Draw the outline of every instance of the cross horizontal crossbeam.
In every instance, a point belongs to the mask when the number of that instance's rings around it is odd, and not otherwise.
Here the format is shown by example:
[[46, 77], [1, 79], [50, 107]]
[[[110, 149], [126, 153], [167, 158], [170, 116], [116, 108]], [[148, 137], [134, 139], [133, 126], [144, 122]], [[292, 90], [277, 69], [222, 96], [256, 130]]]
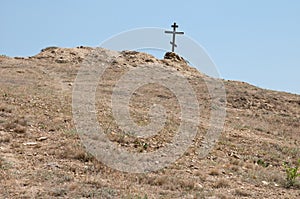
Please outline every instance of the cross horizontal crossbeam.
[[181, 35], [185, 33], [183, 32], [176, 32], [176, 28], [178, 28], [178, 26], [175, 21], [174, 23], [171, 27], [173, 28], [173, 31], [165, 31], [165, 33], [170, 34], [172, 34], [173, 35], [172, 40], [170, 43], [172, 46], [172, 52], [174, 52], [175, 48], [176, 47], [177, 47], [176, 43], [175, 42], [175, 38], [176, 34], [181, 34]]

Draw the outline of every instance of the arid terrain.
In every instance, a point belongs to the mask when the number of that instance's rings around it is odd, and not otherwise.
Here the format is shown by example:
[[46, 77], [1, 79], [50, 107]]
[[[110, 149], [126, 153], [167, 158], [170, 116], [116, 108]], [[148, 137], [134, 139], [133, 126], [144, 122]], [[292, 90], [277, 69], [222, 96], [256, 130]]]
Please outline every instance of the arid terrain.
[[0, 198], [174, 198], [300, 198], [300, 176], [292, 186], [288, 184], [283, 163], [288, 162], [291, 167], [295, 167], [300, 157], [300, 95], [262, 89], [243, 82], [223, 80], [226, 91], [226, 117], [223, 131], [214, 147], [206, 158], [199, 158], [198, 151], [209, 125], [210, 113], [214, 107], [204, 80], [206, 76], [188, 65], [181, 57], [174, 55], [159, 60], [149, 54], [130, 51], [119, 52], [100, 79], [96, 93], [97, 118], [110, 141], [127, 150], [137, 153], [149, 153], [161, 148], [170, 142], [180, 124], [180, 108], [176, 96], [169, 90], [159, 85], [151, 84], [139, 88], [132, 96], [130, 103], [130, 113], [134, 121], [139, 125], [147, 125], [150, 121], [148, 114], [149, 108], [154, 104], [160, 104], [165, 108], [167, 116], [165, 126], [157, 135], [147, 138], [137, 138], [121, 130], [114, 120], [110, 103], [112, 93], [115, 85], [122, 75], [133, 68], [137, 68], [144, 64], [162, 64], [171, 73], [176, 71], [186, 78], [194, 90], [201, 110], [198, 132], [191, 145], [181, 157], [169, 166], [154, 172], [142, 173], [129, 173], [116, 170], [109, 167], [89, 153], [83, 145], [75, 127], [72, 112], [72, 93], [76, 76], [87, 55], [92, 52], [92, 47], [65, 48], [49, 47], [32, 57], [14, 57], [0, 56]]

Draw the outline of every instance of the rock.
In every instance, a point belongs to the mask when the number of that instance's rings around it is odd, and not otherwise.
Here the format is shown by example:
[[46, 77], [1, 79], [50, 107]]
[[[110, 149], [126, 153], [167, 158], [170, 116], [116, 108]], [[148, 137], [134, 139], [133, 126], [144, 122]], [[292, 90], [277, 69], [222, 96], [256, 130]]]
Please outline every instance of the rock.
[[262, 181], [263, 185], [269, 185], [269, 182], [265, 181]]
[[186, 62], [183, 57], [181, 57], [175, 53], [173, 52], [168, 52], [164, 55], [164, 59], [170, 59], [174, 61], [181, 62], [187, 63]]
[[53, 168], [59, 168], [63, 167], [56, 162], [50, 162], [46, 164], [45, 165], [45, 166]]
[[195, 186], [197, 189], [202, 189], [203, 187], [204, 186], [199, 183], [196, 183]]
[[55, 62], [60, 63], [68, 63], [69, 61], [61, 57], [56, 60], [55, 61]]
[[28, 146], [34, 146], [38, 144], [37, 142], [26, 142], [28, 143], [23, 143], [23, 145]]
[[39, 141], [43, 141], [49, 139], [46, 137], [40, 137], [35, 140]]

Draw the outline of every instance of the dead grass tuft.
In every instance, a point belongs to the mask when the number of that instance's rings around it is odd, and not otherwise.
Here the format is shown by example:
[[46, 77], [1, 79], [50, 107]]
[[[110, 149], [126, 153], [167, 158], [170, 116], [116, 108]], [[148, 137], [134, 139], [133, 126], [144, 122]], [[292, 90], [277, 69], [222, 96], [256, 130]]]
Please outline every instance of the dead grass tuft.
[[2, 168], [4, 164], [4, 161], [1, 157], [0, 159], [0, 168]]
[[182, 189], [187, 190], [193, 190], [195, 187], [195, 182], [191, 179], [180, 179], [178, 182], [178, 183]]
[[252, 194], [244, 190], [240, 189], [235, 189], [235, 190], [234, 194], [239, 197], [248, 197], [252, 196]]
[[6, 160], [0, 157], [0, 170], [7, 170], [11, 168], [11, 163], [6, 161]]
[[222, 179], [218, 180], [215, 184], [214, 183], [212, 187], [215, 188], [219, 189], [220, 188], [226, 188], [230, 187], [230, 182], [224, 179]]
[[224, 194], [218, 194], [217, 197], [221, 199], [229, 199], [232, 198]]
[[195, 171], [194, 175], [200, 178], [201, 181], [205, 181], [207, 177], [207, 174], [201, 170], [196, 170], [198, 171]]
[[153, 177], [149, 177], [147, 180], [147, 183], [151, 185], [159, 186], [163, 186], [162, 185], [167, 183], [168, 179], [166, 176], [157, 176], [159, 177], [154, 176]]
[[50, 193], [51, 196], [58, 197], [62, 197], [66, 195], [67, 194], [67, 190], [63, 188], [57, 188], [53, 189]]
[[279, 172], [273, 168], [256, 167], [256, 169], [251, 171], [252, 172], [247, 173], [246, 177], [252, 181], [256, 182], [257, 184], [261, 184], [261, 181], [273, 182], [282, 185], [284, 185], [285, 180], [284, 177], [284, 173]]
[[16, 128], [17, 124], [11, 121], [12, 122], [8, 122], [4, 124], [4, 129], [7, 130], [14, 130], [12, 129]]
[[235, 165], [231, 165], [230, 168], [230, 170], [236, 172], [240, 171], [240, 167]]
[[54, 154], [58, 155], [60, 158], [65, 159], [65, 158], [72, 159], [80, 160], [82, 162], [89, 162], [94, 160], [95, 159], [94, 156], [86, 151], [85, 150], [83, 146], [79, 145], [77, 144], [79, 143], [74, 143], [70, 144], [70, 142], [68, 145], [65, 143], [61, 145], [65, 146], [62, 148], [62, 150], [57, 151], [53, 150]]
[[7, 143], [11, 141], [11, 136], [9, 135], [1, 135], [0, 139], [0, 143]]
[[26, 133], [27, 129], [23, 126], [18, 125], [14, 128], [14, 132], [19, 133], [17, 134], [21, 134]]
[[100, 188], [104, 186], [104, 184], [100, 177], [98, 176], [88, 176], [84, 181], [84, 183], [90, 184], [98, 188]]
[[77, 183], [72, 183], [70, 184], [68, 189], [71, 191], [73, 191], [79, 189], [79, 187]]
[[73, 157], [75, 159], [77, 159], [83, 162], [88, 162], [93, 160], [94, 158], [91, 154], [86, 152], [87, 151], [81, 150], [76, 150]]
[[26, 128], [28, 124], [27, 120], [23, 117], [21, 117], [19, 118], [13, 119], [9, 121], [8, 121], [3, 125], [5, 130], [12, 131], [18, 133], [26, 133]]
[[239, 161], [241, 160], [236, 159], [232, 159], [230, 160], [233, 165], [239, 166], [243, 166], [243, 162]]
[[217, 169], [212, 169], [211, 171], [210, 169], [209, 175], [215, 176], [219, 176], [220, 175], [220, 171]]

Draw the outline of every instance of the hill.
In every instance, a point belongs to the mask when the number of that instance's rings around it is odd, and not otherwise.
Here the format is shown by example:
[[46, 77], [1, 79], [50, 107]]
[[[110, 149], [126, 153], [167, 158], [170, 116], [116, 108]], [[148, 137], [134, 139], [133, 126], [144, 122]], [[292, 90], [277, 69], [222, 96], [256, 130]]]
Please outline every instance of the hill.
[[72, 111], [72, 95], [77, 74], [85, 59], [95, 49], [88, 47], [66, 48], [49, 47], [32, 57], [11, 57], [0, 56], [0, 94], [0, 198], [51, 198], [55, 197], [70, 198], [300, 198], [299, 179], [293, 186], [287, 187], [285, 170], [282, 165], [285, 161], [294, 166], [300, 158], [300, 95], [261, 89], [243, 82], [222, 80], [226, 91], [226, 118], [222, 133], [207, 157], [199, 158], [198, 150], [210, 125], [210, 112], [214, 107], [205, 82], [208, 77], [188, 65], [181, 57], [170, 54], [160, 61], [149, 54], [130, 51], [114, 52], [101, 48], [102, 53], [112, 54], [109, 61], [102, 57], [95, 58], [109, 64], [97, 85], [96, 96], [96, 109], [97, 119], [110, 141], [125, 149], [139, 154], [154, 152], [170, 143], [180, 125], [180, 108], [178, 98], [169, 90], [156, 84], [144, 85], [133, 93], [129, 104], [131, 117], [139, 126], [145, 126], [151, 122], [148, 112], [153, 104], [164, 106], [167, 116], [164, 128], [157, 135], [146, 138], [138, 138], [122, 130], [114, 119], [111, 105], [111, 99], [114, 87], [125, 73], [144, 64], [152, 65], [161, 64], [168, 73], [184, 77], [193, 88], [201, 111], [197, 134], [189, 147], [180, 158], [166, 168], [146, 173], [130, 173], [112, 169], [89, 153], [83, 145], [76, 131]]

